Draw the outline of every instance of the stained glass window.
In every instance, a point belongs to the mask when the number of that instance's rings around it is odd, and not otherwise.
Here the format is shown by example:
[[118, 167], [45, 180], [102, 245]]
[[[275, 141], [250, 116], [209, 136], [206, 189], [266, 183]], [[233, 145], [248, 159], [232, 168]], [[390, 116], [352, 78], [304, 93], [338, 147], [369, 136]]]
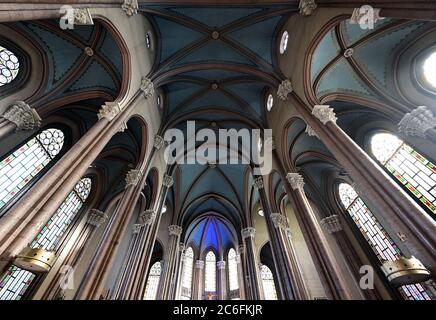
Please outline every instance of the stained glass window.
[[189, 300], [191, 297], [193, 270], [194, 253], [192, 248], [190, 246], [185, 252], [185, 259], [183, 269], [182, 286], [181, 299], [184, 300]]
[[[31, 243], [30, 246], [34, 248], [42, 248], [51, 251], [56, 250], [56, 246], [60, 240], [89, 195], [91, 188], [91, 178], [83, 178], [77, 183], [75, 187], [40, 231]], [[24, 270], [12, 265], [4, 277], [0, 280], [0, 300], [16, 300], [20, 299], [35, 277], [34, 273]]]
[[394, 135], [389, 133], [378, 133], [373, 135], [371, 142], [371, 146], [372, 152], [378, 161], [403, 185], [427, 208], [433, 213], [433, 217], [436, 218], [436, 166], [427, 159]]
[[289, 35], [287, 31], [284, 31], [281, 38], [279, 51], [282, 55], [286, 50], [288, 45]]
[[261, 265], [260, 272], [261, 270], [261, 277], [264, 294], [265, 300], [277, 300], [277, 294], [274, 282], [274, 279], [273, 274], [269, 267], [265, 265]]
[[152, 266], [149, 273], [146, 286], [144, 300], [156, 300], [160, 278], [162, 270], [161, 262], [155, 262]]
[[61, 130], [51, 128], [43, 131], [30, 140], [0, 162], [0, 210], [41, 171], [61, 150], [64, 143], [64, 135]]
[[235, 290], [239, 289], [238, 275], [237, 258], [236, 251], [232, 248], [231, 248], [228, 253], [228, 269], [229, 289], [231, 290]]
[[14, 78], [15, 79], [19, 71], [19, 61], [14, 53], [1, 46], [0, 47], [0, 87], [11, 82]]
[[433, 52], [425, 61], [423, 67], [423, 73], [425, 78], [428, 82], [433, 88], [436, 88], [436, 52]]
[[216, 292], [216, 258], [215, 254], [211, 251], [209, 251], [206, 256], [205, 269], [205, 291], [208, 292]]
[[[364, 237], [374, 252], [381, 263], [397, 260], [401, 257], [401, 252], [389, 235], [363, 201], [358, 195], [352, 186], [346, 183], [341, 183], [339, 186], [339, 195], [341, 202]], [[421, 284], [413, 284], [400, 287], [399, 290], [405, 299], [414, 300], [432, 300]]]

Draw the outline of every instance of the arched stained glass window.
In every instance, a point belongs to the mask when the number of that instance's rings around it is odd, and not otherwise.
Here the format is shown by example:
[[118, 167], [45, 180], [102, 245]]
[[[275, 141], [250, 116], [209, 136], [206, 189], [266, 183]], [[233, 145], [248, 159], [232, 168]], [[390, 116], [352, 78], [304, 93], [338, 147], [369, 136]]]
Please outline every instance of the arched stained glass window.
[[[83, 178], [77, 183], [75, 187], [48, 221], [29, 245], [33, 248], [42, 248], [49, 251], [56, 251], [57, 245], [84, 203], [89, 195], [91, 190], [91, 178]], [[26, 270], [24, 270], [13, 265], [6, 274], [0, 281], [0, 300], [18, 300], [22, 297], [34, 278], [34, 274]]]
[[205, 263], [205, 291], [208, 292], [216, 292], [216, 258], [215, 254], [211, 251], [209, 251], [206, 256]]
[[191, 300], [192, 284], [193, 270], [194, 254], [193, 250], [190, 246], [185, 252], [185, 258], [183, 270], [182, 285], [181, 299], [184, 300]]
[[[401, 251], [386, 231], [356, 192], [352, 186], [346, 183], [339, 183], [339, 197], [344, 207], [374, 252], [380, 262], [382, 263], [395, 260], [401, 257]], [[431, 299], [429, 295], [421, 284], [414, 284], [410, 285], [406, 285], [399, 288], [400, 293], [407, 299], [412, 300], [429, 300]]]
[[43, 131], [30, 140], [0, 162], [0, 210], [42, 170], [47, 164], [51, 162], [62, 149], [64, 142], [64, 133], [58, 129], [50, 128]]
[[161, 262], [158, 261], [153, 264], [150, 270], [148, 277], [145, 291], [144, 300], [156, 300], [157, 296], [158, 288], [160, 280], [162, 269], [162, 267]]
[[264, 294], [265, 300], [277, 300], [277, 294], [274, 282], [274, 279], [273, 274], [269, 267], [265, 265], [261, 265], [260, 272], [261, 270], [261, 277]]
[[235, 290], [239, 289], [238, 274], [237, 260], [237, 256], [236, 251], [232, 248], [231, 248], [228, 253], [228, 269], [229, 289], [231, 290]]
[[17, 77], [19, 70], [19, 61], [16, 55], [12, 52], [1, 46], [0, 47], [0, 87], [5, 85], [9, 83]]
[[375, 133], [371, 139], [371, 150], [376, 158], [395, 178], [398, 181], [433, 214], [433, 218], [436, 218], [436, 166], [431, 162], [397, 137], [390, 133]]

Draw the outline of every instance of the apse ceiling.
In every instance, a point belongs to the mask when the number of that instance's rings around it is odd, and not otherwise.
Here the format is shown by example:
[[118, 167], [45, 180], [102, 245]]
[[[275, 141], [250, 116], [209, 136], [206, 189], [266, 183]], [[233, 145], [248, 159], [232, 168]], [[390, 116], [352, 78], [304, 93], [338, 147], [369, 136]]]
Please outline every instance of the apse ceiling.
[[[280, 81], [284, 78], [277, 66], [277, 50], [278, 35], [285, 19], [298, 10], [295, 5], [230, 7], [220, 6], [201, 7], [195, 6], [152, 6], [141, 3], [140, 10], [151, 22], [154, 27], [157, 39], [156, 60], [151, 73], [152, 80], [163, 93], [164, 130], [175, 127], [185, 131], [186, 120], [196, 120], [196, 129], [209, 128], [215, 131], [219, 129], [263, 128], [267, 127], [265, 109], [266, 94], [269, 89], [277, 87]], [[241, 227], [245, 212], [249, 211], [250, 206], [256, 197], [251, 187], [243, 187], [252, 181], [248, 165], [215, 165], [185, 164], [178, 166], [174, 172], [175, 186], [168, 196], [168, 201], [174, 208], [175, 212], [181, 212], [183, 226], [187, 225], [199, 215], [209, 212], [219, 214], [229, 220], [236, 228]]]

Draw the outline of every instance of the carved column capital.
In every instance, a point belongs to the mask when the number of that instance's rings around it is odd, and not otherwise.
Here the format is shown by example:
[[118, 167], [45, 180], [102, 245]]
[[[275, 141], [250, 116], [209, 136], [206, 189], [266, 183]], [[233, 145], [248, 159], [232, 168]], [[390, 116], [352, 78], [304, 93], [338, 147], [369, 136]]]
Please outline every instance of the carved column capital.
[[319, 140], [319, 137], [313, 128], [308, 125], [306, 125], [305, 133], [309, 134], [307, 135], [309, 136], [313, 136], [318, 138]]
[[135, 224], [132, 226], [132, 230], [133, 234], [138, 234], [140, 231], [143, 225], [141, 224]]
[[159, 135], [155, 135], [153, 143], [153, 147], [158, 150], [159, 150], [163, 147], [164, 143], [164, 139], [163, 137]]
[[128, 15], [126, 16], [132, 16], [135, 14], [137, 14], [138, 8], [139, 10], [138, 1], [136, 0], [124, 0], [124, 1], [121, 7], [123, 11]]
[[153, 82], [148, 78], [144, 77], [141, 79], [141, 83], [140, 87], [141, 91], [143, 91], [145, 98], [147, 99], [153, 96], [154, 92], [154, 87]]
[[293, 190], [297, 190], [298, 189], [302, 191], [304, 190], [304, 180], [302, 176], [298, 173], [288, 173], [286, 176], [286, 178], [290, 185]]
[[287, 228], [287, 219], [285, 216], [280, 213], [270, 213], [272, 214], [270, 216], [276, 229], [277, 228], [284, 230]]
[[126, 187], [131, 186], [135, 186], [139, 183], [140, 177], [141, 179], [142, 174], [141, 170], [133, 169], [129, 171], [128, 172], [125, 179], [126, 183]]
[[339, 218], [337, 215], [331, 215], [331, 216], [324, 218], [320, 221], [321, 226], [324, 228], [331, 234], [342, 230], [342, 229]]
[[220, 270], [224, 270], [226, 265], [226, 262], [224, 261], [218, 261], [217, 264], [217, 268]]
[[176, 225], [170, 225], [168, 228], [169, 232], [169, 236], [174, 235], [178, 237], [180, 236], [182, 232], [182, 228], [180, 226]]
[[91, 209], [88, 217], [87, 223], [97, 228], [106, 221], [108, 217], [106, 213], [97, 209]]
[[32, 130], [41, 126], [41, 119], [35, 109], [31, 107], [23, 101], [17, 101], [11, 105], [8, 109], [2, 116], [3, 118], [8, 120], [16, 125], [16, 130]]
[[140, 223], [144, 225], [151, 225], [154, 220], [156, 216], [156, 212], [152, 209], [149, 209], [145, 211], [141, 213], [140, 212], [139, 219]]
[[196, 260], [195, 264], [195, 268], [200, 269], [204, 269], [205, 262], [202, 260]]
[[334, 123], [336, 123], [337, 119], [333, 108], [332, 108], [328, 105], [315, 105], [312, 111], [312, 115], [314, 115], [319, 121], [325, 125], [326, 123], [330, 121]]
[[254, 240], [255, 234], [255, 230], [256, 232], [255, 228], [251, 227], [247, 227], [247, 228], [241, 230], [242, 238], [244, 239], [249, 238], [253, 238]]
[[316, 10], [317, 6], [314, 0], [300, 0], [299, 6], [300, 14], [303, 16], [308, 16], [312, 15], [315, 10]]
[[254, 178], [253, 183], [254, 187], [259, 190], [259, 189], [263, 189], [264, 187], [263, 177], [261, 176], [257, 176], [259, 177]]
[[374, 24], [378, 22], [379, 20], [383, 20], [385, 18], [380, 16], [380, 8], [373, 8], [368, 6], [366, 9], [364, 5], [362, 7], [354, 9], [350, 19], [350, 23], [353, 24], [365, 25], [365, 27], [369, 25], [370, 24]]
[[74, 24], [77, 25], [94, 25], [94, 23], [89, 8], [75, 8], [74, 11]]
[[163, 182], [162, 182], [164, 186], [168, 188], [172, 187], [172, 186], [174, 182], [173, 177], [165, 173], [163, 178]]
[[118, 102], [106, 102], [101, 108], [99, 111], [98, 115], [97, 115], [99, 120], [103, 118], [107, 118], [110, 122], [111, 121], [121, 112], [121, 108]]
[[436, 128], [436, 118], [433, 113], [428, 107], [424, 106], [420, 106], [415, 109], [409, 113], [405, 114], [401, 120], [398, 125], [398, 131], [402, 134], [406, 136], [417, 136], [422, 138], [426, 138], [428, 130]]
[[280, 84], [277, 91], [277, 95], [280, 100], [284, 101], [288, 100], [288, 94], [292, 92], [293, 90], [292, 84], [290, 80], [288, 79], [284, 79]]

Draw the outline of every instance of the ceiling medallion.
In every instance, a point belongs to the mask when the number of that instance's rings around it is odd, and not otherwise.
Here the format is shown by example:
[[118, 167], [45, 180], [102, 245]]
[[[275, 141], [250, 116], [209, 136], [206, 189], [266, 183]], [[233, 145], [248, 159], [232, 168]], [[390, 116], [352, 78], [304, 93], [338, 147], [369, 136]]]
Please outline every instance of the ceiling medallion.
[[91, 57], [92, 56], [94, 55], [94, 52], [92, 48], [90, 47], [85, 47], [84, 50], [85, 54]]
[[211, 35], [212, 39], [216, 40], [218, 39], [220, 35], [218, 31], [213, 31]]

